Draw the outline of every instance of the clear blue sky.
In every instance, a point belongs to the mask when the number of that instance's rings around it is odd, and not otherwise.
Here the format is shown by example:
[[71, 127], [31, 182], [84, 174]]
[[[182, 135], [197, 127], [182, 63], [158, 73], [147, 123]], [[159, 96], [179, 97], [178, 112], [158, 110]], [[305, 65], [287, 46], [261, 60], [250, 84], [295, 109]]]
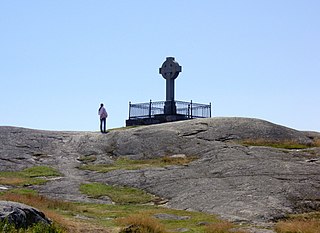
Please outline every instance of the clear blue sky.
[[92, 0], [0, 0], [0, 125], [20, 126], [30, 128], [52, 130], [97, 131], [99, 126], [97, 110], [101, 102], [105, 103], [109, 114], [108, 128], [123, 127], [128, 116], [128, 102], [147, 102], [151, 100], [165, 100], [165, 81], [157, 72], [167, 56], [174, 56], [184, 70], [176, 80], [176, 100], [212, 103], [213, 107], [212, 116], [235, 116], [259, 118], [300, 130], [320, 131], [320, 0], [314, 0], [179, 0], [150, 1], [146, 0]]

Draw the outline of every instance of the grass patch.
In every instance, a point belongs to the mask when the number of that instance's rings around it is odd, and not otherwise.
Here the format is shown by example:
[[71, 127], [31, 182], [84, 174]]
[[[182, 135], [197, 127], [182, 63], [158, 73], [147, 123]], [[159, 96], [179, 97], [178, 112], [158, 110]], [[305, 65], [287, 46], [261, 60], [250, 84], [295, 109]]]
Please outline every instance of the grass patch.
[[[47, 181], [43, 179], [39, 179], [35, 178], [33, 179], [25, 177], [14, 177], [6, 176], [8, 177], [0, 177], [0, 184], [4, 185], [17, 186], [23, 186], [36, 185], [40, 185], [45, 183]], [[0, 175], [1, 176], [1, 173]]]
[[154, 215], [161, 213], [174, 214], [180, 216], [190, 216], [190, 218], [185, 220], [157, 220], [169, 231], [173, 231], [180, 228], [188, 228], [190, 233], [191, 232], [205, 233], [205, 226], [198, 224], [200, 222], [206, 222], [213, 223], [218, 220], [213, 215], [197, 212], [193, 212], [181, 210], [175, 210], [152, 205], [130, 204], [113, 205], [85, 203], [73, 203], [50, 199], [36, 194], [20, 194], [7, 192], [0, 196], [0, 199], [14, 201], [27, 204], [36, 208], [44, 212], [46, 216], [53, 220], [54, 223], [66, 232], [76, 233], [81, 232], [85, 229], [86, 233], [105, 232], [119, 232], [123, 225], [118, 222], [118, 219], [127, 218], [131, 216], [142, 215], [146, 218], [154, 218]]
[[80, 156], [82, 157], [78, 158], [78, 161], [85, 163], [88, 163], [93, 162], [97, 160], [97, 157], [94, 155], [89, 155], [87, 156]]
[[312, 141], [314, 141], [313, 145], [316, 147], [320, 147], [320, 138], [317, 138]]
[[310, 213], [291, 215], [289, 216], [287, 220], [281, 221], [276, 224], [275, 229], [277, 233], [319, 233], [320, 231], [320, 212], [310, 212]]
[[52, 200], [43, 196], [38, 195], [36, 192], [17, 191], [17, 190], [13, 192], [13, 191], [10, 190], [1, 195], [0, 198], [3, 200], [5, 200], [17, 202], [24, 203], [28, 205], [33, 206], [40, 209], [51, 209], [68, 210], [72, 209], [72, 205], [68, 202], [57, 200]]
[[160, 209], [152, 209], [141, 212], [142, 214], [150, 217], [154, 217], [157, 214], [164, 214], [175, 215], [181, 217], [188, 217], [182, 220], [176, 220], [172, 219], [162, 220], [159, 219], [159, 222], [164, 225], [166, 230], [169, 232], [179, 232], [178, 228], [179, 229], [187, 229], [189, 230], [185, 232], [191, 232], [206, 233], [207, 231], [207, 224], [213, 224], [219, 222], [219, 220], [213, 215], [208, 214], [199, 212], [196, 212], [181, 210], [162, 208], [158, 208]]
[[237, 227], [233, 224], [229, 222], [225, 221], [221, 221], [219, 222], [207, 225], [205, 228], [205, 232], [208, 233], [241, 233], [245, 233], [245, 231], [239, 230], [235, 228]]
[[156, 167], [163, 167], [171, 165], [186, 165], [191, 162], [197, 159], [196, 157], [176, 157], [178, 158], [166, 156], [160, 158], [141, 160], [134, 160], [126, 158], [119, 158], [112, 164], [88, 164], [79, 166], [80, 169], [101, 172], [108, 172], [110, 171], [123, 169], [124, 170], [136, 170], [145, 168]]
[[38, 185], [42, 184], [46, 182], [46, 179], [42, 177], [49, 177], [60, 176], [61, 174], [56, 170], [50, 167], [44, 166], [34, 166], [36, 167], [27, 168], [21, 171], [9, 172], [0, 172], [0, 184], [4, 185], [19, 186]]
[[13, 224], [11, 224], [6, 221], [0, 221], [0, 231], [4, 233], [64, 233], [65, 231], [59, 227], [54, 224], [50, 225], [47, 225], [42, 223], [38, 223], [26, 229], [16, 229], [15, 225]]
[[277, 233], [319, 233], [320, 231], [320, 221], [318, 220], [287, 220], [289, 221], [280, 222], [276, 225], [275, 229]]
[[305, 149], [317, 146], [315, 144], [311, 144], [309, 145], [297, 143], [298, 142], [288, 140], [284, 141], [273, 141], [262, 139], [248, 139], [240, 141], [240, 145], [241, 144], [245, 146], [262, 146], [278, 148], [287, 149]]
[[155, 198], [150, 194], [149, 194], [142, 190], [128, 187], [112, 186], [99, 183], [91, 183], [87, 184], [82, 184], [80, 187], [80, 191], [85, 194], [95, 198], [100, 198], [98, 197], [106, 196], [110, 197], [112, 201], [118, 204], [144, 204], [149, 202], [153, 200]]
[[156, 219], [156, 222], [164, 226], [167, 232], [179, 232], [176, 230], [184, 228], [189, 229], [187, 232], [205, 233], [206, 227], [203, 223], [213, 223], [218, 222], [217, 218], [213, 215], [208, 214], [204, 213], [181, 210], [170, 209], [159, 206], [147, 205], [110, 205], [86, 204], [85, 211], [86, 216], [95, 217], [99, 217], [99, 219], [112, 219], [109, 221], [103, 221], [103, 224], [107, 227], [122, 227], [128, 224], [127, 219], [137, 216], [143, 216], [143, 218], [151, 218], [155, 219], [155, 214], [167, 214], [181, 216], [189, 216], [190, 218], [183, 220], [166, 220]]
[[49, 177], [60, 176], [61, 174], [55, 169], [50, 167], [44, 166], [34, 166], [36, 167], [27, 168], [22, 171], [22, 173], [23, 175], [31, 178], [34, 177]]
[[31, 189], [21, 188], [17, 188], [15, 189], [11, 189], [1, 192], [0, 191], [0, 195], [2, 195], [6, 193], [9, 193], [23, 195], [36, 195], [38, 194], [37, 191]]
[[60, 232], [81, 233], [85, 229], [87, 233], [93, 233], [97, 232], [106, 233], [110, 233], [109, 229], [100, 226], [96, 223], [82, 221], [74, 217], [83, 212], [86, 212], [80, 207], [73, 203], [57, 200], [50, 199], [36, 194], [20, 194], [7, 192], [0, 196], [0, 200], [4, 200], [18, 202], [26, 204], [36, 208], [43, 212], [48, 218], [50, 218], [58, 228], [64, 230]]
[[117, 223], [124, 226], [122, 230], [118, 233], [134, 232], [147, 233], [165, 233], [166, 231], [164, 225], [154, 218], [151, 217], [144, 214], [135, 214], [137, 215], [133, 215], [123, 218], [118, 218]]

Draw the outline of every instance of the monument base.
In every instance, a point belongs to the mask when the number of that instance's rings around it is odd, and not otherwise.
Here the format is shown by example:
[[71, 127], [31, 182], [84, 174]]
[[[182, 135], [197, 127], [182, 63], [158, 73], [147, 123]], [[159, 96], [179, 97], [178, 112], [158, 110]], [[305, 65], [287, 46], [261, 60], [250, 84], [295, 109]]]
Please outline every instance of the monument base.
[[126, 126], [130, 126], [145, 125], [157, 124], [169, 122], [184, 120], [186, 120], [191, 119], [186, 116], [186, 115], [179, 114], [171, 115], [163, 114], [154, 115], [154, 116], [150, 118], [135, 118], [126, 120]]
[[176, 115], [176, 106], [175, 101], [166, 101], [165, 103], [164, 110], [164, 114], [167, 115]]

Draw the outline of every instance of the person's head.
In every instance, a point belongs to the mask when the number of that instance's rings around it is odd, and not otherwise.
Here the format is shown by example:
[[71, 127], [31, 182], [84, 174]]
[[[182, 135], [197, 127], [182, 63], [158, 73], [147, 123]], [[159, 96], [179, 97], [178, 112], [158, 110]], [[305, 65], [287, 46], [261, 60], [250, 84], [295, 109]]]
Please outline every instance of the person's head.
[[105, 105], [102, 103], [101, 102], [100, 107], [103, 107]]

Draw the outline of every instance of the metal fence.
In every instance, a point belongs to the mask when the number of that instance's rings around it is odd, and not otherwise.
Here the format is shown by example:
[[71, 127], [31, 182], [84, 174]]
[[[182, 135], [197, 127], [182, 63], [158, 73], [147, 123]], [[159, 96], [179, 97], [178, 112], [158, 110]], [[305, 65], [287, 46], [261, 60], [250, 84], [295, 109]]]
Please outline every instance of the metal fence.
[[[129, 101], [129, 119], [152, 118], [158, 115], [163, 115], [165, 114], [164, 110], [166, 101], [160, 101], [152, 102], [151, 99], [149, 103], [141, 103], [133, 104]], [[207, 118], [211, 117], [211, 104], [205, 104], [193, 103], [192, 101], [188, 102], [178, 101], [174, 101], [176, 109], [176, 114], [185, 116], [189, 119], [196, 118]]]

